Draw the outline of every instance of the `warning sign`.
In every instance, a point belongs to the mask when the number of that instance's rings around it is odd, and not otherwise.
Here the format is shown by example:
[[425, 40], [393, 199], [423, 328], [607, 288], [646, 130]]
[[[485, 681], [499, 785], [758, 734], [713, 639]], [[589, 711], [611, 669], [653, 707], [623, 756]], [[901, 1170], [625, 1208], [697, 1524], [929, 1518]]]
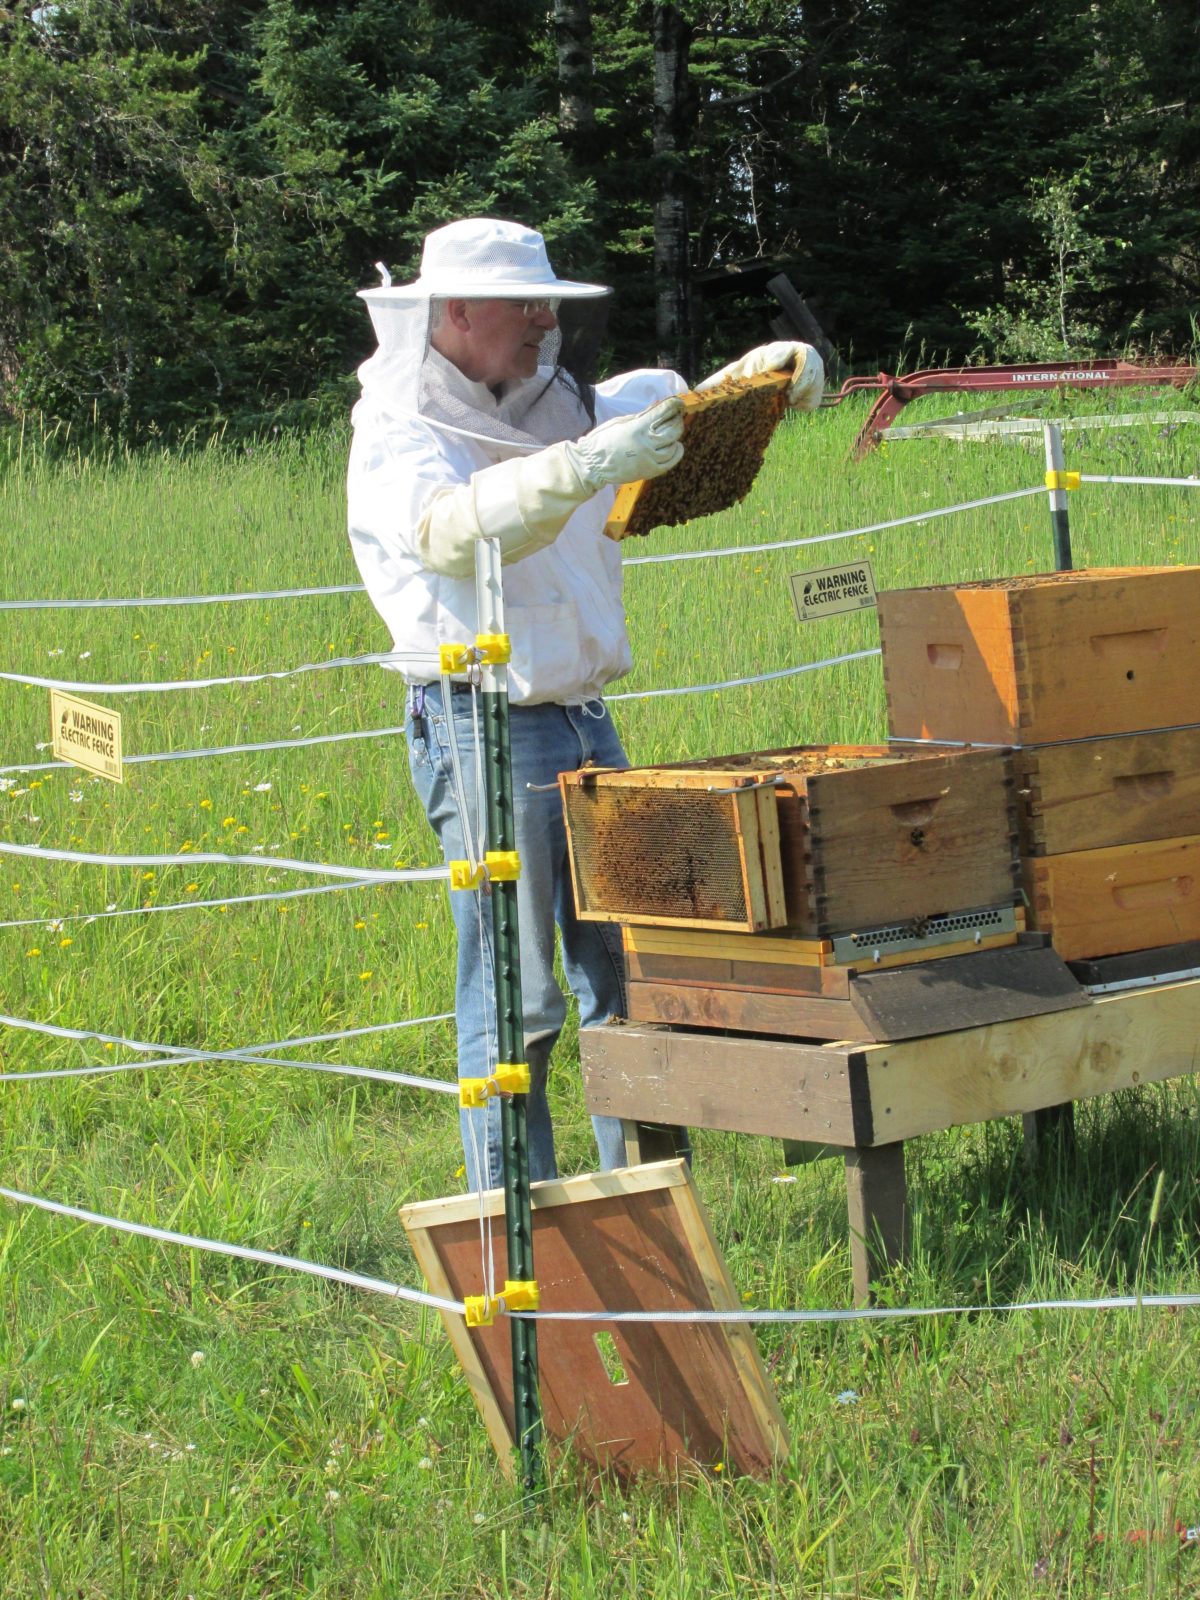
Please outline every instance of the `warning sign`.
[[96, 775], [117, 782], [123, 782], [121, 717], [118, 713], [56, 690], [50, 690], [53, 749], [55, 756], [79, 766]]
[[874, 607], [876, 603], [876, 592], [872, 569], [868, 560], [794, 575], [790, 580], [798, 620], [803, 624], [830, 615]]

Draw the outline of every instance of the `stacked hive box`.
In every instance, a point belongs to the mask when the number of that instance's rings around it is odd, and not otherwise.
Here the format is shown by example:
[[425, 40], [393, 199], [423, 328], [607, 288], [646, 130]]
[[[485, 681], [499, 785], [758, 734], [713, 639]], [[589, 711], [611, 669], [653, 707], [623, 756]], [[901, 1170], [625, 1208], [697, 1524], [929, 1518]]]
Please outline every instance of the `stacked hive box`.
[[1031, 926], [1049, 933], [1055, 948], [1069, 962], [1168, 947], [1200, 938], [1200, 728], [1194, 727], [1200, 642], [1200, 567], [1081, 571], [882, 594], [878, 606], [892, 737], [1012, 745], [1020, 806], [1024, 889]]
[[885, 746], [815, 746], [621, 772], [586, 770], [561, 777], [577, 903], [581, 918], [624, 923], [631, 1020], [829, 1039], [891, 1038], [921, 1026], [898, 1018], [863, 979], [917, 963], [951, 972], [946, 958], [1016, 945], [1020, 918], [1014, 908], [1018, 863], [1013, 781], [1008, 751], [904, 752]]

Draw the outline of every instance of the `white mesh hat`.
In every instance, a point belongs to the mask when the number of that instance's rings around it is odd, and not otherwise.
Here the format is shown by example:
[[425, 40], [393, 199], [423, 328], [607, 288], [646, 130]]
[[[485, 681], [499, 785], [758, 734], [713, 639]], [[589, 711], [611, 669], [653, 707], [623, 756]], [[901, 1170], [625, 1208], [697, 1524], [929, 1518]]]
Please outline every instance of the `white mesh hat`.
[[[513, 222], [488, 218], [467, 218], [448, 224], [426, 236], [418, 279], [408, 285], [394, 285], [382, 266], [383, 284], [357, 292], [368, 308], [378, 343], [378, 353], [358, 369], [364, 396], [382, 414], [418, 414], [440, 428], [523, 451], [535, 450], [559, 439], [578, 437], [592, 422], [560, 364], [564, 320], [603, 323], [603, 307], [611, 292], [606, 286], [561, 279], [552, 271], [542, 234]], [[558, 301], [558, 325], [543, 338], [537, 378], [508, 386], [496, 409], [483, 411], [463, 399], [452, 379], [447, 385], [447, 364], [430, 347], [433, 307], [449, 298]]]
[[387, 285], [358, 291], [369, 307], [422, 298], [579, 299], [608, 295], [607, 286], [558, 278], [550, 265], [542, 235], [519, 224], [491, 218], [469, 218], [453, 222], [430, 233], [425, 239], [419, 276], [411, 285]]

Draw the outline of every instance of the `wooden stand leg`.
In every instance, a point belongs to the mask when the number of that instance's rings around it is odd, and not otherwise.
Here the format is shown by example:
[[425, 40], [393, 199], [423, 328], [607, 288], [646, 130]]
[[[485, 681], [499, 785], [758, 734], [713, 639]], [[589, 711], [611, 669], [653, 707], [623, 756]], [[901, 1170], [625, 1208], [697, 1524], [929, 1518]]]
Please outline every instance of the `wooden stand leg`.
[[633, 1121], [622, 1119], [627, 1165], [632, 1166], [684, 1156], [690, 1160], [691, 1148], [687, 1129], [679, 1126]]
[[908, 1249], [908, 1220], [903, 1141], [883, 1146], [850, 1148], [845, 1155], [854, 1298], [857, 1305], [872, 1302], [870, 1285], [894, 1265], [904, 1263]]
[[1026, 1161], [1032, 1165], [1056, 1154], [1068, 1158], [1074, 1154], [1075, 1146], [1074, 1104], [1066, 1103], [1022, 1115], [1023, 1144]]

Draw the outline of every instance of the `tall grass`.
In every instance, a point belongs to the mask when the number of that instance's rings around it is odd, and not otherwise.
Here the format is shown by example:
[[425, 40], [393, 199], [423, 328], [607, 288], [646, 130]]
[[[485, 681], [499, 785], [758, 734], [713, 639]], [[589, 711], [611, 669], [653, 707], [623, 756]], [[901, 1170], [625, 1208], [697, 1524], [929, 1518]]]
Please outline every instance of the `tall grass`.
[[[1193, 1313], [1028, 1314], [873, 1327], [764, 1330], [761, 1343], [795, 1442], [786, 1468], [769, 1484], [728, 1481], [711, 1467], [623, 1490], [557, 1464], [543, 1520], [531, 1529], [504, 1484], [437, 1321], [410, 1307], [9, 1208], [0, 1213], [0, 1596], [567, 1596], [1167, 1594], [1196, 1592], [1195, 1549], [1174, 1531], [1200, 1523], [1200, 1435]], [[396, 1214], [401, 1203], [459, 1187], [457, 1129], [440, 1096], [260, 1065], [218, 1064], [6, 1087], [0, 1111], [0, 1178], [8, 1186], [178, 1229], [418, 1281]], [[82, 921], [90, 913], [294, 886], [240, 869], [119, 870], [0, 860], [0, 922], [0, 947], [6, 1013], [145, 1039], [217, 1049], [451, 1009], [452, 929], [440, 887], [363, 888], [274, 904]], [[899, 1304], [1197, 1289], [1197, 1100], [1191, 1081], [1084, 1105], [1076, 1163], [1025, 1169], [1016, 1126], [1002, 1123], [926, 1138], [909, 1146], [915, 1253], [886, 1291]], [[18, 441], [0, 463], [7, 596], [165, 595], [354, 582], [342, 507], [346, 438], [334, 433], [135, 457]], [[228, 849], [372, 866], [431, 861], [434, 845], [409, 789], [402, 742], [393, 738], [138, 767], [120, 789], [64, 772], [19, 774], [0, 797], [6, 839], [120, 853]], [[870, 555], [880, 587], [1047, 569], [1053, 544], [1041, 497], [820, 546], [630, 570], [627, 588], [636, 690], [725, 680], [874, 645], [873, 616], [797, 624], [786, 579], [807, 567]], [[1, 613], [0, 669], [98, 682], [264, 671], [388, 647], [370, 604], [358, 595], [190, 608]], [[846, 455], [863, 412], [848, 409], [788, 423], [752, 496], [732, 513], [639, 543], [632, 555], [813, 536], [1040, 483], [1041, 447], [897, 441], [857, 466]], [[840, 1306], [850, 1296], [844, 1188], [835, 1162], [783, 1175], [772, 1143], [701, 1131], [695, 1174], [738, 1286], [754, 1304]], [[882, 736], [886, 719], [877, 660], [745, 688], [622, 704], [616, 715], [635, 761]], [[399, 681], [374, 668], [120, 701], [129, 752], [176, 750], [400, 724]], [[1091, 488], [1071, 498], [1077, 565], [1198, 561], [1200, 498], [1185, 490]], [[1068, 438], [1069, 466], [1180, 475], [1197, 470], [1196, 430], [1151, 427]], [[350, 1040], [328, 1057], [451, 1077], [453, 1031], [438, 1025]], [[0, 765], [49, 760], [45, 692], [2, 683]], [[593, 1160], [571, 1038], [564, 1039], [553, 1088], [564, 1168]], [[123, 1052], [3, 1030], [0, 1063], [9, 1072], [110, 1060]]]

